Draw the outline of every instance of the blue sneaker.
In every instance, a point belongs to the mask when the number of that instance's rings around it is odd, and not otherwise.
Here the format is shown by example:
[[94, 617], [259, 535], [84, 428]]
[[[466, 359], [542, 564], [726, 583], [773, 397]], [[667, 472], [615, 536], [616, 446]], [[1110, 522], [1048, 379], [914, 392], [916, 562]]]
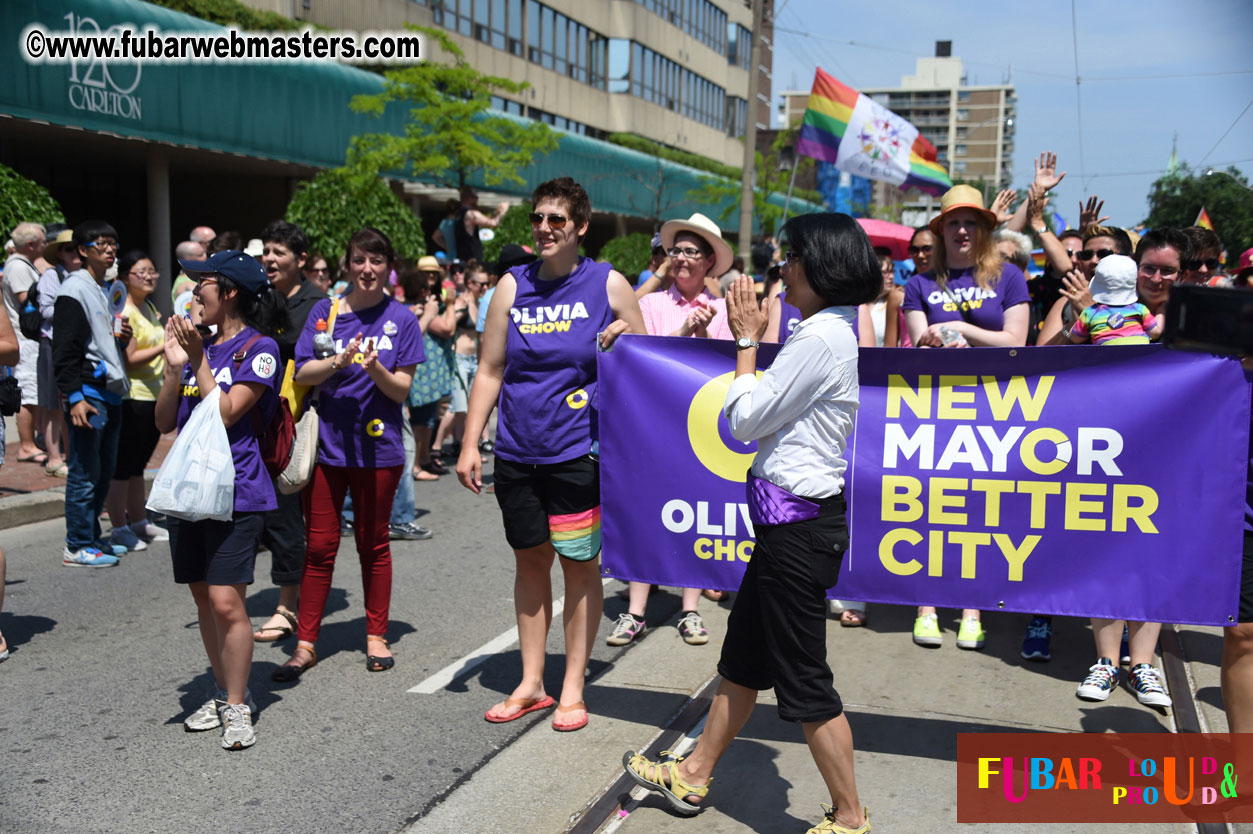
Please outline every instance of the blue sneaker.
[[102, 539], [97, 539], [93, 544], [93, 548], [98, 550], [106, 554], [111, 554], [116, 557], [125, 556], [130, 551], [123, 545], [109, 542]]
[[1025, 659], [1043, 662], [1051, 660], [1051, 643], [1052, 631], [1050, 621], [1043, 617], [1036, 617], [1028, 624], [1021, 648], [1021, 656]]
[[120, 560], [115, 556], [103, 554], [99, 549], [92, 547], [86, 547], [73, 552], [66, 548], [63, 553], [63, 566], [78, 567], [101, 568], [116, 566]]

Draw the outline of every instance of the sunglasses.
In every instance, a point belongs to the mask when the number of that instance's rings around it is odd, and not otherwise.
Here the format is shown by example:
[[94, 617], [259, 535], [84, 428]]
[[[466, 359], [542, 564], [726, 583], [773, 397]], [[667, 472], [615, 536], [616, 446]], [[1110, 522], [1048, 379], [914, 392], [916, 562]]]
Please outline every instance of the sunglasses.
[[1192, 271], [1198, 270], [1203, 266], [1212, 272], [1217, 270], [1220, 265], [1219, 258], [1208, 258], [1206, 259], [1191, 259], [1184, 261], [1183, 267], [1187, 270]]
[[1179, 273], [1179, 269], [1172, 267], [1166, 267], [1146, 265], [1140, 265], [1138, 269], [1140, 273], [1146, 277], [1150, 277], [1159, 272], [1162, 280], [1174, 280]]
[[1084, 261], [1091, 260], [1094, 256], [1098, 261], [1110, 255], [1117, 254], [1116, 250], [1106, 249], [1095, 250], [1089, 249], [1084, 249], [1078, 252], [1078, 259]]
[[564, 228], [569, 221], [568, 217], [558, 214], [550, 214], [546, 215], [536, 212], [532, 212], [529, 216], [531, 224], [536, 227], [540, 226], [546, 219], [550, 228], [556, 230]]
[[924, 253], [928, 254], [932, 252], [934, 246], [930, 245], [916, 246], [910, 245], [907, 250], [912, 254], [917, 254]]

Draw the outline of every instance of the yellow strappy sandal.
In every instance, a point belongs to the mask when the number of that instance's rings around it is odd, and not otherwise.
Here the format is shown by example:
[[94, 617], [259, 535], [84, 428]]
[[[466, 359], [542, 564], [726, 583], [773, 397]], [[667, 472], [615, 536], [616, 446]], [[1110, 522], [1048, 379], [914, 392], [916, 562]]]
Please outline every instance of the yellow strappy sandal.
[[685, 782], [679, 774], [678, 767], [679, 762], [683, 761], [683, 757], [677, 757], [670, 751], [661, 751], [662, 760], [652, 761], [633, 751], [627, 751], [623, 758], [623, 766], [627, 774], [641, 787], [661, 793], [676, 812], [689, 816], [695, 815], [703, 811], [703, 805], [697, 805], [686, 801], [685, 796], [696, 796], [704, 800], [712, 780], [702, 786], [694, 786]]

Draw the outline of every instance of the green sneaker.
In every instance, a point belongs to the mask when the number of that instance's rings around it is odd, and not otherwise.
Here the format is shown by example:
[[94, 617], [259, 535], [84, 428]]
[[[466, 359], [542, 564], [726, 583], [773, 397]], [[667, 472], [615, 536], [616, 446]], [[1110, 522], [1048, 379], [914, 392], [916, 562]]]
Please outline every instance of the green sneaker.
[[943, 639], [939, 628], [937, 615], [933, 613], [916, 618], [913, 633], [913, 640], [917, 645], [929, 647], [938, 647], [942, 645]]
[[986, 634], [980, 620], [975, 618], [968, 618], [962, 620], [957, 639], [957, 647], [964, 649], [977, 650], [984, 646]]

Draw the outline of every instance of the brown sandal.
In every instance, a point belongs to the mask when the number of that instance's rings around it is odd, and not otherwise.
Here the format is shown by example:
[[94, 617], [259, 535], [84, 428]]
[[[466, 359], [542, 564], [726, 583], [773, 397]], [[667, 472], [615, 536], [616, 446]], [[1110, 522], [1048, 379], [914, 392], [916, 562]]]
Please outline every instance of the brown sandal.
[[279, 682], [293, 682], [300, 678], [306, 670], [316, 666], [317, 662], [316, 651], [313, 646], [302, 643], [298, 643], [296, 651], [305, 650], [310, 656], [310, 661], [304, 664], [300, 664], [289, 662], [279, 666], [272, 673], [272, 680]]
[[293, 635], [297, 626], [297, 617], [285, 606], [278, 604], [274, 616], [282, 617], [289, 625], [281, 626], [264, 626], [254, 631], [254, 642], [263, 643], [275, 642]]

